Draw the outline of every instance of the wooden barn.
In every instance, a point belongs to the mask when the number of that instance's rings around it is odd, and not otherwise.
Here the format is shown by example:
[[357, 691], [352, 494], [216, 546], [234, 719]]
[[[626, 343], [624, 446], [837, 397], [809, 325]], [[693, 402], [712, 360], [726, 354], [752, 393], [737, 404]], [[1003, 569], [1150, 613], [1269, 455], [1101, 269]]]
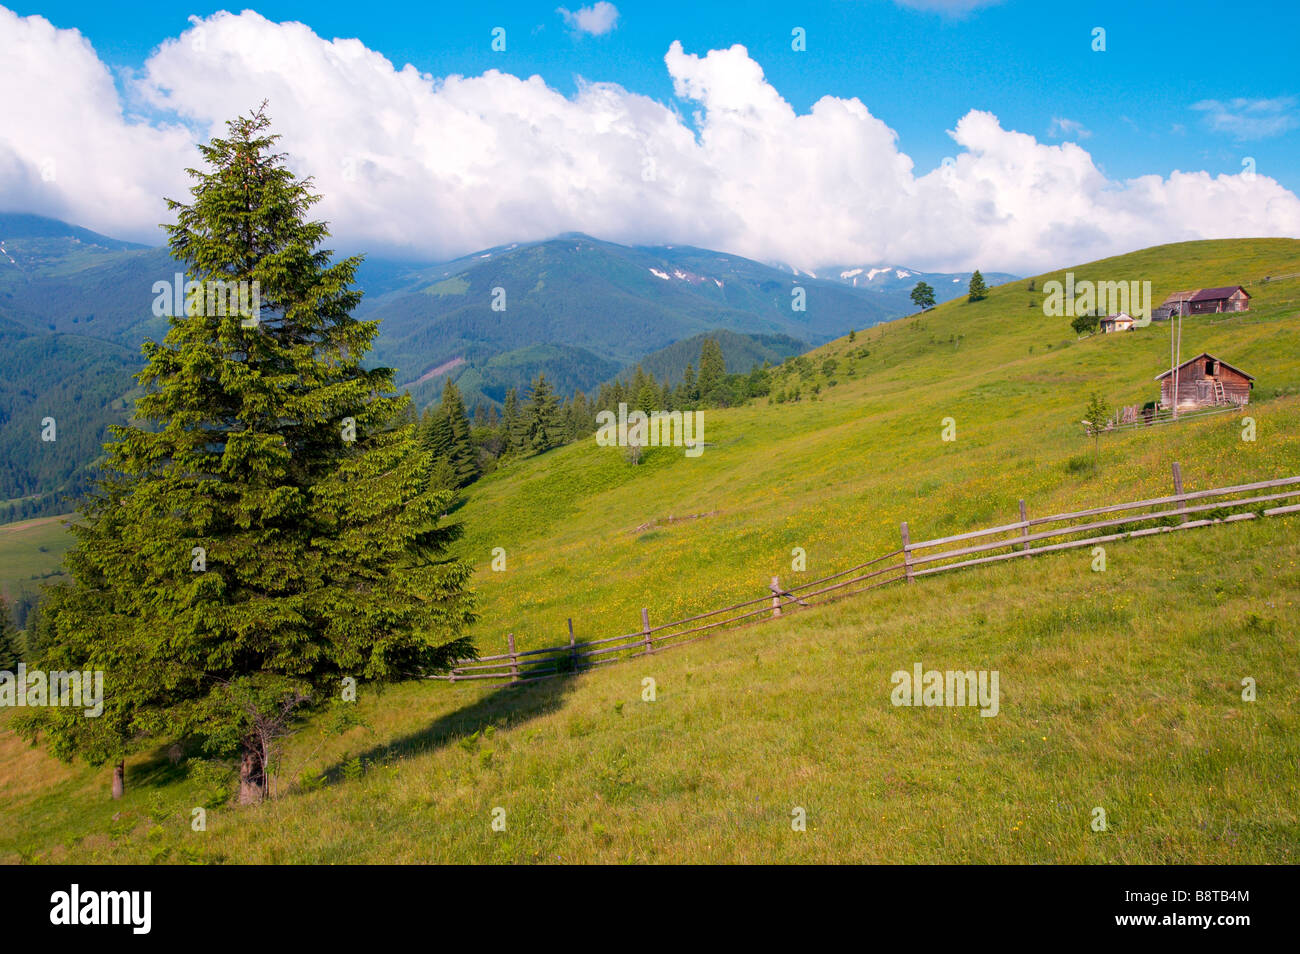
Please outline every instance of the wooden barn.
[[1192, 298], [1202, 290], [1200, 289], [1192, 289], [1190, 290], [1177, 291], [1168, 295], [1161, 305], [1154, 309], [1152, 314], [1153, 320], [1162, 320], [1177, 316], [1190, 314], [1190, 303]]
[[1198, 314], [1247, 311], [1249, 307], [1250, 295], [1240, 285], [1215, 288], [1200, 289], [1190, 298], [1189, 305], [1191, 314]]
[[[1177, 371], [1178, 386], [1177, 409], [1205, 407], [1234, 404], [1239, 406], [1248, 404], [1254, 380], [1252, 376], [1207, 353], [1202, 353], [1178, 366]], [[1161, 407], [1172, 407], [1174, 373], [1170, 369], [1155, 378], [1161, 382]]]

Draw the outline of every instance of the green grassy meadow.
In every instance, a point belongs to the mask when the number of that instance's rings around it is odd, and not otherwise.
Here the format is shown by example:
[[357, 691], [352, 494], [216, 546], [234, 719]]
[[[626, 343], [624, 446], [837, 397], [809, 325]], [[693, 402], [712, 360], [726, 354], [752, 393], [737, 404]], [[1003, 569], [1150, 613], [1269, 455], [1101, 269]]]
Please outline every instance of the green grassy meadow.
[[53, 516], [0, 525], [0, 595], [12, 600], [20, 591], [36, 588], [51, 580], [51, 574], [58, 573], [63, 556], [72, 544], [72, 538], [66, 529], [67, 517]]
[[[1296, 863], [1300, 840], [1300, 517], [1285, 516], [1108, 544], [1106, 572], [1093, 572], [1087, 549], [944, 574], [719, 633], [680, 649], [519, 688], [433, 681], [362, 692], [355, 725], [321, 716], [306, 723], [284, 754], [276, 801], [242, 811], [228, 803], [229, 775], [162, 748], [128, 761], [126, 798], [108, 799], [108, 769], [62, 765], [0, 728], [0, 860], [46, 862], [671, 862]], [[564, 642], [570, 616], [580, 640], [635, 631], [644, 605], [655, 624], [763, 594], [772, 574], [792, 582], [791, 549], [807, 550], [806, 578], [821, 577], [898, 547], [902, 519], [917, 540], [1013, 521], [1023, 497], [1032, 517], [1171, 493], [1170, 464], [1180, 461], [1187, 491], [1300, 474], [1300, 278], [1259, 284], [1260, 277], [1300, 271], [1300, 240], [1244, 240], [1174, 244], [1073, 268], [1076, 280], [1152, 280], [1154, 305], [1173, 289], [1243, 283], [1254, 296], [1250, 313], [1185, 319], [1182, 358], [1207, 351], [1256, 376], [1252, 405], [1242, 413], [1102, 436], [1097, 462], [1079, 421], [1094, 389], [1115, 405], [1153, 400], [1169, 357], [1169, 323], [1077, 341], [1067, 319], [1043, 317], [1043, 276], [998, 287], [981, 303], [958, 301], [836, 341], [809, 355], [814, 374], [778, 376], [773, 391], [800, 387], [802, 399], [705, 413], [705, 453], [689, 459], [680, 448], [649, 448], [638, 467], [590, 440], [510, 464], [472, 486], [456, 516], [467, 529], [457, 551], [476, 566], [481, 618], [473, 633], [483, 654], [502, 652], [509, 631], [523, 650]], [[982, 719], [977, 709], [893, 707], [890, 674], [919, 662], [929, 669], [998, 669], [1000, 714]], [[4, 536], [0, 527], [0, 582], [51, 564], [57, 554], [32, 552], [38, 534]], [[207, 809], [207, 831], [190, 830], [193, 808]], [[494, 547], [506, 550], [506, 571], [490, 569]], [[1258, 700], [1242, 701], [1244, 678], [1256, 680]], [[1241, 440], [1245, 415], [1256, 421], [1256, 441]], [[1106, 811], [1107, 831], [1089, 827], [1096, 807]], [[944, 418], [955, 420], [956, 441], [940, 439]], [[791, 830], [796, 808], [806, 811], [807, 831]], [[505, 831], [492, 830], [493, 809], [504, 809]], [[655, 701], [644, 701], [644, 679], [654, 679]]]

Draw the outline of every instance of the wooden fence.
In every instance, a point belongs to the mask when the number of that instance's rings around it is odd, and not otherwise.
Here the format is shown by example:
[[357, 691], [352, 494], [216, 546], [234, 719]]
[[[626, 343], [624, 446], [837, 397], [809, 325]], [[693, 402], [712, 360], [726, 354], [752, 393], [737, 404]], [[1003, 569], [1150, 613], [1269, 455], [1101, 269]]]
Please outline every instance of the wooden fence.
[[642, 608], [640, 630], [594, 640], [575, 641], [572, 618], [568, 620], [568, 644], [517, 652], [513, 632], [507, 636], [507, 653], [461, 660], [449, 674], [431, 677], [456, 682], [468, 680], [503, 680], [520, 683], [585, 671], [636, 655], [645, 655], [693, 642], [718, 628], [777, 619], [790, 609], [825, 603], [898, 582], [913, 583], [918, 577], [974, 566], [1180, 530], [1300, 512], [1300, 503], [1281, 503], [1300, 496], [1300, 476], [1197, 491], [1185, 491], [1179, 463], [1173, 463], [1173, 495], [1030, 519], [1024, 500], [1019, 501], [1019, 521], [1004, 525], [921, 541], [911, 541], [908, 522], [901, 523], [901, 548], [831, 575], [785, 588], [775, 576], [763, 596], [651, 627], [648, 608]]
[[1300, 272], [1294, 272], [1278, 275], [1264, 276], [1255, 282], [1248, 283], [1251, 284], [1266, 284], [1277, 281], [1296, 278], [1300, 278]]
[[1180, 411], [1175, 415], [1171, 408], [1161, 407], [1147, 411], [1140, 405], [1131, 405], [1123, 406], [1117, 411], [1118, 420], [1108, 421], [1105, 425], [1098, 427], [1087, 421], [1081, 421], [1086, 436], [1093, 436], [1127, 430], [1198, 420], [1211, 416], [1227, 413], [1245, 414], [1248, 405], [1239, 405], [1234, 402], [1197, 409]]

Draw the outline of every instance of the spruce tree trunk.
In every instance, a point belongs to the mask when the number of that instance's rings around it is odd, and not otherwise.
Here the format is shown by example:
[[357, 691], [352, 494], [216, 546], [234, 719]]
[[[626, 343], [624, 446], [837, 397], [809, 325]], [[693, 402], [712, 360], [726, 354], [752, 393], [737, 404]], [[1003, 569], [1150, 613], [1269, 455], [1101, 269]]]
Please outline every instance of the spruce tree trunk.
[[114, 766], [112, 779], [111, 796], [113, 800], [121, 799], [124, 794], [124, 760], [121, 760]]
[[246, 748], [242, 754], [240, 766], [239, 803], [243, 805], [257, 804], [263, 800], [265, 793], [265, 765], [261, 749], [255, 744]]

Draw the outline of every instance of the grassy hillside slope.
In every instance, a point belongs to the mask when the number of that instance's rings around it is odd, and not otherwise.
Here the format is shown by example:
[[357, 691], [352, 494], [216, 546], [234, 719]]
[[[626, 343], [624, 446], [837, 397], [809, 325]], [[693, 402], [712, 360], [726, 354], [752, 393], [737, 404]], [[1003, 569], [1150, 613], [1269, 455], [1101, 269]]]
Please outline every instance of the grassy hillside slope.
[[[567, 615], [578, 617], [579, 635], [608, 635], [637, 628], [640, 606], [655, 605], [652, 623], [752, 595], [773, 574], [788, 573], [793, 546], [807, 550], [809, 575], [820, 576], [899, 546], [899, 521], [908, 520], [915, 540], [1012, 521], [1023, 496], [1032, 516], [1159, 495], [1170, 490], [1170, 463], [1181, 460], [1188, 490], [1300, 472], [1300, 436], [1295, 425], [1295, 397], [1300, 390], [1300, 279], [1257, 286], [1253, 310], [1242, 315], [1188, 318], [1183, 327], [1183, 357], [1207, 350], [1255, 375], [1258, 440], [1243, 443], [1236, 416], [1103, 437], [1099, 472], [1071, 470], [1071, 458], [1093, 453], [1079, 422], [1093, 389], [1115, 404], [1152, 400], [1160, 393], [1154, 377], [1169, 365], [1169, 324], [1077, 341], [1066, 318], [1046, 318], [1026, 282], [996, 288], [983, 303], [956, 302], [834, 342], [809, 356], [814, 367], [834, 356], [839, 383], [832, 387], [821, 374], [802, 384], [804, 395], [820, 380], [820, 399], [705, 414], [706, 452], [690, 460], [678, 449], [649, 449], [642, 467], [628, 467], [618, 452], [575, 446], [507, 468], [476, 486], [465, 514], [464, 554], [480, 564], [487, 652], [497, 651], [504, 628], [513, 628], [522, 644], [557, 639]], [[1157, 302], [1171, 289], [1300, 270], [1300, 241], [1184, 243], [1076, 268], [1076, 279], [1147, 277]], [[716, 511], [717, 515], [634, 533], [647, 522]], [[487, 573], [493, 546], [507, 549], [509, 572]], [[941, 421], [955, 419], [957, 441], [941, 441]], [[799, 378], [791, 374], [774, 386], [789, 391]]]
[[[106, 770], [62, 766], [0, 729], [0, 859], [278, 861], [675, 861], [1296, 862], [1300, 745], [1300, 536], [1293, 516], [1108, 545], [1108, 570], [1095, 574], [1086, 550], [942, 575], [717, 635], [688, 647], [521, 689], [429, 682], [362, 696], [357, 727], [310, 722], [286, 754], [279, 801], [245, 812], [224, 805], [225, 781], [160, 751], [131, 760], [127, 799], [109, 802]], [[1300, 280], [1251, 285], [1251, 313], [1186, 320], [1183, 357], [1207, 350], [1256, 376], [1257, 441], [1244, 443], [1237, 414], [1102, 437], [1099, 467], [1078, 423], [1092, 389], [1120, 404], [1152, 399], [1169, 354], [1168, 325], [1077, 341], [1064, 318], [1046, 318], [1026, 281], [834, 342], [811, 355], [809, 379], [792, 372], [776, 387], [803, 399], [706, 414], [704, 455], [652, 448], [635, 468], [618, 451], [583, 443], [508, 466], [471, 488], [460, 550], [479, 567], [481, 651], [498, 653], [509, 630], [522, 648], [559, 643], [570, 615], [581, 638], [636, 630], [642, 605], [655, 623], [760, 594], [772, 573], [791, 579], [790, 549], [803, 546], [814, 577], [897, 547], [900, 519], [921, 539], [1013, 520], [1021, 496], [1035, 515], [1168, 493], [1170, 463], [1180, 460], [1188, 490], [1300, 473]], [[1156, 303], [1173, 288], [1220, 285], [1300, 270], [1300, 241], [1181, 243], [1074, 268], [1076, 279], [1151, 279]], [[920, 663], [932, 669], [997, 669], [1001, 675], [1001, 714], [891, 706], [890, 673]], [[208, 805], [208, 831], [190, 831], [191, 808]], [[506, 572], [490, 571], [491, 549], [506, 548]], [[1257, 680], [1258, 701], [1242, 701], [1242, 678]], [[1106, 809], [1108, 831], [1089, 829], [1094, 808]], [[791, 831], [794, 808], [807, 810], [808, 831]], [[943, 418], [956, 419], [957, 441], [941, 441]], [[492, 831], [492, 809], [506, 809], [506, 831]], [[644, 678], [655, 679], [657, 700], [642, 701]]]
[[63, 556], [74, 540], [66, 530], [66, 517], [46, 517], [9, 524], [0, 524], [0, 596], [5, 599], [14, 617], [20, 626], [25, 622], [23, 611], [18, 608], [23, 603], [23, 610], [38, 599], [41, 586], [51, 582], [60, 574]]

